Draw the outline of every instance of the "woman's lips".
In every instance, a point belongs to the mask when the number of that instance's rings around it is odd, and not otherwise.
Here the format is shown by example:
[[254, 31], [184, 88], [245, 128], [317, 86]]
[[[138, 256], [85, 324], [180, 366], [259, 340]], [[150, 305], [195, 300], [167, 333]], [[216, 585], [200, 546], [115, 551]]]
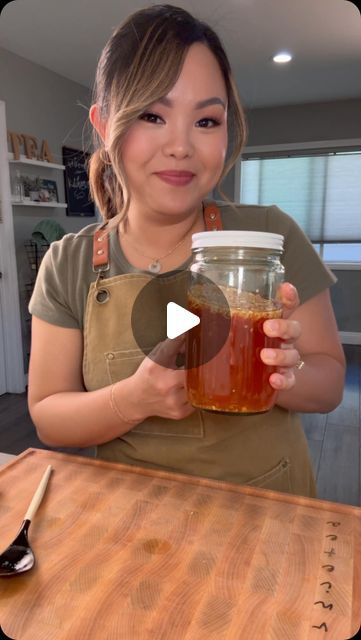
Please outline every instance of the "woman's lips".
[[154, 174], [159, 177], [163, 181], [174, 186], [185, 186], [189, 184], [192, 180], [195, 174], [187, 171], [161, 171]]

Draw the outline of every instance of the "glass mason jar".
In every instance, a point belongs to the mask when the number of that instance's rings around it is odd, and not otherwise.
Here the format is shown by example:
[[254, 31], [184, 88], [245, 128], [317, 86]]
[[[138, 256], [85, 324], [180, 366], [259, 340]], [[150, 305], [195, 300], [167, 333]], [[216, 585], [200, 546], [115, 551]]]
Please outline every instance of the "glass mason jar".
[[[262, 329], [265, 319], [281, 317], [282, 309], [277, 296], [279, 286], [283, 282], [284, 268], [280, 260], [283, 249], [283, 236], [277, 234], [248, 231], [212, 231], [192, 234], [192, 247], [193, 262], [190, 266], [190, 276], [187, 294], [189, 311], [199, 316], [201, 322], [186, 334], [186, 369], [188, 400], [194, 406], [208, 411], [236, 414], [253, 414], [267, 411], [273, 406], [277, 392], [270, 386], [269, 377], [276, 368], [263, 363], [259, 352], [264, 348], [278, 348], [281, 339], [267, 337]], [[220, 339], [220, 344], [215, 348], [213, 357], [208, 357], [211, 350], [209, 341]]]

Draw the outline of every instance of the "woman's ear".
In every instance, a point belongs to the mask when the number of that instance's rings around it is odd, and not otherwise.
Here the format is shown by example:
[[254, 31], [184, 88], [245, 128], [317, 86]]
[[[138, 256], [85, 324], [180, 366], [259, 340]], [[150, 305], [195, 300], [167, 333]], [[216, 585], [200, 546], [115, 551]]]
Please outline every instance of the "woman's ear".
[[94, 104], [90, 107], [89, 114], [89, 118], [93, 126], [96, 130], [100, 137], [102, 138], [103, 142], [105, 142], [106, 137], [107, 121], [101, 118], [99, 105]]

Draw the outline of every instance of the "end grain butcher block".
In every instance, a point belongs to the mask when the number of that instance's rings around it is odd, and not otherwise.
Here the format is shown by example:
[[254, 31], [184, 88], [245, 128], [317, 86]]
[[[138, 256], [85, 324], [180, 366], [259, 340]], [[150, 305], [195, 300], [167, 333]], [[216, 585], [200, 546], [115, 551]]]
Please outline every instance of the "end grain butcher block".
[[7, 636], [17, 640], [345, 640], [355, 634], [361, 624], [361, 508], [304, 498], [265, 490], [110, 463], [41, 450], [30, 449], [0, 470], [0, 551], [14, 538], [40, 477], [49, 463], [54, 469], [44, 499], [32, 523], [29, 536], [37, 561], [34, 570], [17, 577], [0, 579], [0, 624]]

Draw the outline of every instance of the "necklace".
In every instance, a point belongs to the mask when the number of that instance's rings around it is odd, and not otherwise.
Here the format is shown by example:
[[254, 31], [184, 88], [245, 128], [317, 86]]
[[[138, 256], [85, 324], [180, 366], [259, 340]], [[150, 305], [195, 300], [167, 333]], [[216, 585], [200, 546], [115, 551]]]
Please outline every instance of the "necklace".
[[[198, 215], [195, 220], [187, 231], [181, 240], [169, 251], [165, 254], [157, 258], [152, 256], [150, 256], [141, 252], [130, 242], [128, 238], [126, 238], [129, 245], [140, 255], [146, 258], [151, 260], [148, 266], [147, 270], [152, 273], [156, 274], [160, 272], [162, 268], [161, 260], [162, 260], [172, 254], [186, 239], [189, 233], [193, 229], [198, 219]], [[123, 232], [123, 238], [127, 237]]]

